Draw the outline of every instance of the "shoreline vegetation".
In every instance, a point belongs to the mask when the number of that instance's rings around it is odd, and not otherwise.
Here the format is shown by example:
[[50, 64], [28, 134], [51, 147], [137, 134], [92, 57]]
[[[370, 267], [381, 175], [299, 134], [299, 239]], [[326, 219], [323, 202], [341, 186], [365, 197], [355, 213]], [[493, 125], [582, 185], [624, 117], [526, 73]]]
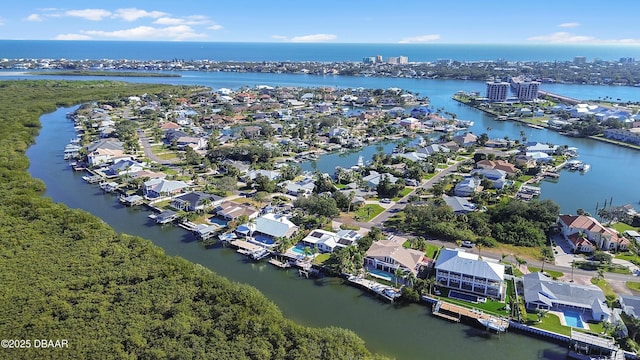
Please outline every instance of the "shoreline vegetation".
[[[47, 354], [51, 358], [95, 358], [110, 359], [133, 358], [200, 358], [300, 359], [379, 358], [367, 350], [363, 340], [351, 331], [333, 327], [320, 329], [301, 326], [285, 318], [276, 306], [253, 287], [232, 282], [182, 258], [169, 256], [148, 240], [116, 232], [97, 217], [56, 203], [42, 196], [46, 184], [28, 174], [29, 161], [24, 153], [34, 142], [40, 128], [39, 116], [60, 107], [98, 100], [117, 100], [124, 94], [171, 92], [177, 95], [189, 92], [193, 87], [140, 84], [106, 81], [38, 81], [4, 81], [0, 84], [0, 142], [3, 151], [0, 155], [0, 219], [0, 255], [2, 262], [0, 297], [1, 331], [6, 338], [64, 338], [74, 345]], [[42, 355], [40, 349], [3, 349], [7, 356], [16, 359], [31, 359]]]
[[40, 71], [29, 73], [35, 75], [58, 76], [92, 76], [115, 77], [147, 77], [170, 78], [182, 77], [180, 74], [171, 74], [154, 72], [126, 71], [104, 71], [96, 70], [92, 71], [88, 70], [66, 70], [62, 71]]

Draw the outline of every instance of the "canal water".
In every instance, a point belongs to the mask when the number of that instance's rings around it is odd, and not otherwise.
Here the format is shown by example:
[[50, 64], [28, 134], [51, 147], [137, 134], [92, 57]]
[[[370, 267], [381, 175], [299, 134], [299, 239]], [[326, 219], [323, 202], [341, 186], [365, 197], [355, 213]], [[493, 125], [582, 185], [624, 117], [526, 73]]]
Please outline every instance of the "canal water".
[[148, 212], [140, 208], [126, 208], [119, 204], [115, 196], [102, 193], [98, 186], [86, 184], [80, 177], [84, 174], [71, 172], [67, 161], [63, 160], [62, 151], [69, 140], [75, 136], [71, 122], [64, 115], [74, 109], [61, 109], [41, 117], [42, 128], [35, 144], [26, 152], [30, 160], [30, 174], [45, 181], [47, 190], [45, 195], [72, 208], [83, 209], [101, 218], [117, 231], [144, 237], [163, 249], [168, 255], [177, 256], [202, 265], [231, 280], [256, 287], [281, 309], [285, 316], [301, 324], [317, 327], [336, 326], [353, 330], [364, 339], [369, 350], [399, 359], [431, 358], [436, 359], [565, 359], [566, 350], [554, 344], [515, 333], [507, 333], [500, 336], [488, 335], [481, 329], [432, 317], [427, 307], [419, 305], [397, 306], [383, 302], [358, 289], [342, 284], [341, 279], [327, 278], [315, 280], [300, 278], [295, 270], [281, 270], [265, 263], [250, 263], [231, 249], [221, 248], [206, 249], [187, 232], [177, 227], [155, 225], [148, 217]]

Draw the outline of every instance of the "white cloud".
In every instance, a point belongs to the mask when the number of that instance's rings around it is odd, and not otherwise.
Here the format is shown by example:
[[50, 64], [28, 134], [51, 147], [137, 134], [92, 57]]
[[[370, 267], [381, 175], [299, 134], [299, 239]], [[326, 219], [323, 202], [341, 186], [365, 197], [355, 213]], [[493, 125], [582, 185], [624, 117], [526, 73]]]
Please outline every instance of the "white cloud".
[[161, 17], [159, 18], [153, 22], [154, 24], [163, 25], [177, 25], [184, 24], [184, 19], [167, 17]]
[[398, 42], [400, 43], [424, 43], [436, 41], [440, 39], [442, 37], [438, 34], [427, 34], [429, 35], [424, 35], [412, 37], [408, 37], [403, 39]]
[[215, 25], [212, 25], [208, 27], [207, 28], [207, 29], [212, 30], [217, 30], [215, 31], [223, 29], [223, 26], [218, 24], [213, 24]]
[[286, 36], [278, 35], [273, 35], [270, 37], [276, 40], [287, 40], [288, 38]]
[[158, 11], [148, 11], [135, 8], [123, 8], [116, 10], [116, 11], [113, 17], [122, 19], [126, 21], [130, 21], [130, 22], [138, 20], [138, 19], [147, 17], [154, 18], [159, 18], [167, 15], [166, 13]]
[[134, 40], [183, 40], [206, 37], [206, 35], [197, 33], [189, 26], [185, 25], [180, 25], [176, 26], [171, 26], [163, 28], [159, 28], [147, 26], [141, 26], [129, 29], [110, 31], [90, 30], [82, 31], [83, 34], [94, 37], [117, 39]]
[[37, 14], [31, 14], [25, 19], [28, 21], [38, 22], [43, 21], [43, 19], [41, 15]]
[[65, 15], [74, 17], [78, 17], [93, 21], [99, 21], [106, 17], [110, 16], [112, 12], [102, 9], [85, 9], [81, 10], [69, 10], [65, 12]]
[[91, 38], [90, 36], [79, 34], [60, 34], [53, 38], [55, 40], [90, 40]]
[[566, 32], [557, 32], [552, 34], [530, 37], [526, 39], [533, 42], [556, 44], [583, 44], [612, 45], [616, 44], [629, 45], [640, 45], [640, 39], [626, 38], [628, 39], [601, 39], [591, 36], [578, 35]]
[[314, 34], [312, 35], [298, 36], [291, 38], [292, 43], [293, 42], [322, 42], [335, 40], [337, 38], [336, 35], [328, 34]]
[[580, 26], [582, 24], [575, 22], [570, 22], [566, 23], [563, 23], [557, 26], [564, 28], [575, 28]]

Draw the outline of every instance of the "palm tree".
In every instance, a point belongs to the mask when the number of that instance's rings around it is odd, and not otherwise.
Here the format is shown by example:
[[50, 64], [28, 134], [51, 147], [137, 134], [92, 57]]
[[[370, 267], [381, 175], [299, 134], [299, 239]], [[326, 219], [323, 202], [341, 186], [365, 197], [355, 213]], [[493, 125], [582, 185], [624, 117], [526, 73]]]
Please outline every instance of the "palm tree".
[[571, 264], [571, 270], [572, 268], [571, 277], [571, 282], [574, 282], [574, 269], [579, 265], [574, 261], [572, 261]]
[[414, 287], [415, 282], [417, 278], [415, 274], [411, 271], [410, 271], [405, 275], [405, 279], [408, 283], [410, 287]]
[[477, 243], [476, 246], [478, 252], [478, 256], [480, 260], [482, 258], [481, 255], [481, 251], [483, 247], [484, 246], [480, 243]]
[[433, 287], [434, 286], [437, 284], [437, 281], [435, 277], [431, 277], [426, 280], [426, 283], [427, 281], [429, 295], [433, 294], [432, 293]]
[[399, 278], [403, 277], [404, 273], [402, 269], [399, 267], [394, 270], [394, 275], [395, 285], [397, 288], [398, 284], [398, 278]]

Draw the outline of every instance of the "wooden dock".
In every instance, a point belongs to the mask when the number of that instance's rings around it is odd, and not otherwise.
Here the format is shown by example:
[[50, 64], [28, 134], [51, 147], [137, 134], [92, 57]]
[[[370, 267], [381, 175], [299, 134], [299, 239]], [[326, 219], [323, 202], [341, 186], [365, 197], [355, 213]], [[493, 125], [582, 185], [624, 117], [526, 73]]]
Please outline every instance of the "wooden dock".
[[366, 289], [371, 291], [383, 298], [391, 302], [393, 302], [396, 298], [400, 297], [400, 292], [396, 289], [390, 286], [384, 285], [374, 281], [352, 275], [347, 278], [350, 283]]
[[271, 258], [268, 262], [273, 265], [283, 269], [290, 268], [291, 266], [290, 262], [289, 261], [283, 262], [275, 258]]

